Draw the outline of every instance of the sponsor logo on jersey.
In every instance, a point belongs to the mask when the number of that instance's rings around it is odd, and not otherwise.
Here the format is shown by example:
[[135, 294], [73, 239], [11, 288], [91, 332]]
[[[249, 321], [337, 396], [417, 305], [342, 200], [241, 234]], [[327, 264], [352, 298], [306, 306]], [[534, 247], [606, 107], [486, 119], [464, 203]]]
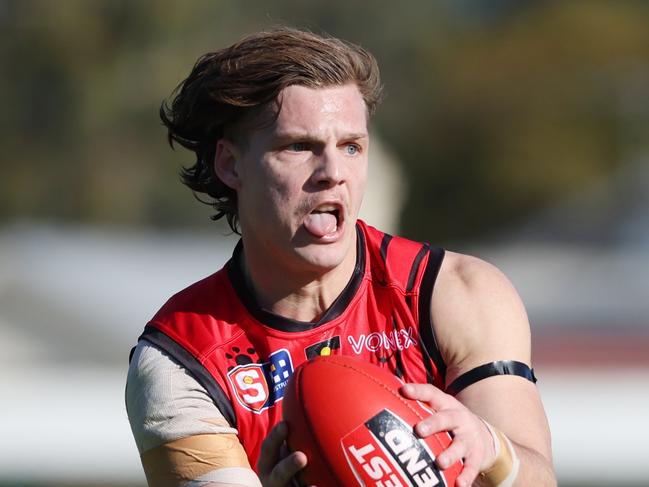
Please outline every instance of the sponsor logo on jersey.
[[228, 376], [238, 402], [247, 409], [256, 413], [260, 413], [282, 399], [289, 379], [293, 372], [293, 363], [289, 352], [285, 349], [280, 349], [271, 354], [268, 361], [260, 364], [256, 363], [238, 366], [229, 371]]
[[414, 327], [407, 327], [407, 328], [389, 331], [375, 332], [367, 334], [360, 334], [357, 338], [350, 335], [347, 338], [355, 354], [360, 354], [365, 350], [372, 352], [376, 352], [382, 349], [394, 351], [407, 349], [412, 345], [416, 344], [415, 331]]
[[410, 426], [391, 411], [384, 409], [365, 423], [359, 426], [341, 439], [341, 445], [348, 463], [360, 485], [382, 487], [424, 487], [447, 486], [446, 481], [434, 463], [435, 457], [423, 440], [417, 437]]
[[340, 341], [340, 336], [335, 336], [328, 339], [309, 346], [305, 350], [305, 354], [308, 360], [318, 356], [325, 356], [332, 355], [333, 350], [339, 350], [341, 346]]

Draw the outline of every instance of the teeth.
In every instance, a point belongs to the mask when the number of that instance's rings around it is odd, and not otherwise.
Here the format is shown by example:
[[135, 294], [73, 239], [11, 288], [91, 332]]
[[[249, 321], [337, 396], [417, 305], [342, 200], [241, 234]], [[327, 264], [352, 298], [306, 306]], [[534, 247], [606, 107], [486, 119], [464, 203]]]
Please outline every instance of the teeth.
[[313, 211], [318, 212], [332, 212], [337, 210], [337, 208], [333, 205], [323, 205], [318, 207]]

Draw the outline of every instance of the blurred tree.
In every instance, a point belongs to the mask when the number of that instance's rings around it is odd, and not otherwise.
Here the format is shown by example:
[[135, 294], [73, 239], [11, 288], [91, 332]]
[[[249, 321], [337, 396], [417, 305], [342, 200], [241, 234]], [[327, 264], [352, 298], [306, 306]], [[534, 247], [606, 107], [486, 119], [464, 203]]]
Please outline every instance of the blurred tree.
[[[486, 235], [518, 221], [548, 202], [602, 177], [624, 161], [634, 149], [628, 146], [624, 116], [621, 112], [620, 100], [630, 81], [640, 76], [648, 82], [649, 31], [645, 28], [649, 12], [646, 4], [621, 2], [536, 2], [496, 21], [463, 29], [460, 22], [447, 32], [445, 46], [423, 45], [428, 52], [418, 56], [420, 69], [410, 80], [411, 85], [390, 120], [383, 120], [383, 130], [406, 161], [411, 193], [403, 214], [403, 227], [407, 233], [426, 239], [456, 240]], [[421, 107], [428, 113], [411, 116], [412, 107]], [[648, 113], [644, 112], [645, 128]]]
[[647, 109], [636, 109], [646, 96], [649, 67], [649, 5], [639, 2], [521, 2], [499, 1], [495, 10], [476, 0], [457, 2], [415, 0], [395, 7], [393, 2], [350, 0], [338, 3], [323, 0], [262, 2], [68, 0], [63, 2], [0, 0], [0, 91], [3, 95], [0, 123], [2, 177], [0, 181], [0, 218], [57, 218], [136, 225], [206, 225], [210, 209], [196, 203], [177, 179], [179, 167], [191, 163], [191, 153], [170, 151], [156, 113], [159, 104], [184, 77], [199, 54], [222, 47], [249, 32], [279, 24], [289, 24], [339, 36], [364, 45], [379, 58], [388, 96], [374, 123], [377, 133], [388, 141], [402, 161], [410, 183], [402, 221], [405, 235], [446, 244], [483, 236], [516, 222], [544, 204], [606, 175], [646, 142]]

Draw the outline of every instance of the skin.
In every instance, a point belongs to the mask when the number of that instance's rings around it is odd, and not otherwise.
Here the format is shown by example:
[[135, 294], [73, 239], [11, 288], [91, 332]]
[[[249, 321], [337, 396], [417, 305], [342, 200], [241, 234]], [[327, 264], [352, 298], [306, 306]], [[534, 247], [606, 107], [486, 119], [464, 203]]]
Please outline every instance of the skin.
[[[471, 485], [478, 473], [492, 467], [495, 458], [492, 440], [482, 418], [508, 436], [522, 464], [514, 486], [555, 486], [556, 482], [553, 470], [549, 427], [538, 391], [535, 385], [525, 379], [514, 376], [496, 376], [475, 383], [453, 397], [430, 385], [407, 385], [402, 392], [405, 396], [426, 402], [439, 412], [416, 425], [416, 430], [422, 437], [440, 431], [453, 431], [454, 442], [437, 460], [440, 467], [444, 468], [461, 458], [465, 460], [464, 468], [456, 483], [458, 487]], [[455, 378], [479, 365], [498, 360], [516, 360], [531, 365], [530, 327], [524, 307], [516, 291], [506, 277], [495, 267], [477, 258], [449, 252], [442, 265], [435, 287], [431, 304], [432, 319], [441, 352], [448, 367], [446, 382], [451, 383]]]
[[[315, 89], [298, 86], [286, 88], [281, 95], [281, 110], [275, 123], [251, 134], [245, 148], [227, 140], [218, 141], [215, 163], [216, 172], [223, 181], [237, 191], [247, 274], [262, 306], [284, 316], [304, 321], [315, 320], [329, 307], [348, 282], [356, 260], [354, 227], [365, 185], [369, 142], [365, 104], [355, 84]], [[452, 431], [454, 438], [451, 446], [436, 459], [441, 469], [464, 457], [464, 468], [456, 483], [457, 487], [473, 486], [478, 473], [491, 467], [495, 460], [494, 443], [483, 419], [506, 434], [513, 444], [522, 465], [514, 486], [555, 486], [556, 482], [552, 466], [549, 428], [537, 389], [532, 383], [519, 377], [499, 376], [477, 382], [453, 397], [429, 384], [408, 384], [400, 391], [406, 397], [427, 403], [438, 412], [417, 424], [415, 430], [423, 438], [439, 431]], [[476, 258], [449, 252], [443, 262], [432, 297], [431, 314], [440, 350], [447, 365], [447, 383], [474, 367], [496, 360], [515, 360], [531, 364], [529, 323], [521, 300], [507, 279], [498, 269]], [[269, 487], [287, 486], [295, 474], [309, 461], [301, 451], [283, 455], [282, 448], [287, 435], [286, 425], [279, 422], [264, 441], [258, 468], [262, 485]], [[318, 239], [306, 229], [305, 220], [310, 212], [325, 204], [335, 204], [340, 210], [342, 223], [336, 235]], [[216, 482], [215, 487], [230, 487]]]
[[[301, 86], [289, 86], [280, 95], [281, 109], [274, 124], [250, 134], [245, 149], [228, 140], [218, 141], [214, 168], [221, 180], [237, 191], [238, 207], [244, 250], [246, 271], [260, 302], [264, 307], [284, 316], [304, 321], [314, 320], [329, 307], [350, 279], [355, 263], [355, 224], [365, 188], [369, 142], [365, 104], [356, 86], [350, 85], [313, 89]], [[307, 230], [305, 220], [314, 209], [335, 207], [339, 213], [338, 232], [319, 239]]]

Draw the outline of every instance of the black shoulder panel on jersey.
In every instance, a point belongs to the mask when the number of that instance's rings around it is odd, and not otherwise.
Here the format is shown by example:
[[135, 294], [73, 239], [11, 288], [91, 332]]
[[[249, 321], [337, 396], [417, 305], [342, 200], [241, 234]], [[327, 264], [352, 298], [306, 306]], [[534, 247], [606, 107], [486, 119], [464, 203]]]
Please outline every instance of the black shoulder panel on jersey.
[[380, 254], [384, 263], [386, 262], [387, 256], [388, 247], [393, 237], [392, 235], [385, 233], [382, 239], [380, 247]]
[[145, 339], [168, 353], [177, 361], [188, 370], [188, 371], [207, 391], [225, 418], [231, 426], [236, 428], [236, 417], [232, 405], [221, 387], [207, 369], [192, 355], [187, 350], [161, 331], [151, 326], [146, 326], [144, 331], [138, 339]]
[[436, 279], [445, 254], [444, 248], [436, 247], [430, 249], [428, 259], [420, 287], [418, 312], [419, 318], [419, 330], [424, 350], [435, 364], [441, 377], [444, 378], [446, 374], [446, 367], [438, 347], [431, 318], [431, 306], [432, 294]]
[[454, 380], [446, 389], [447, 394], [455, 395], [470, 385], [489, 377], [500, 375], [513, 375], [522, 377], [534, 383], [538, 382], [534, 372], [527, 364], [516, 361], [506, 360], [508, 361], [497, 361], [481, 365], [463, 374]]
[[421, 247], [416, 256], [411, 267], [406, 288], [406, 292], [410, 292], [414, 289], [415, 281], [420, 265], [423, 258], [430, 249], [430, 245], [428, 243], [424, 243]]

